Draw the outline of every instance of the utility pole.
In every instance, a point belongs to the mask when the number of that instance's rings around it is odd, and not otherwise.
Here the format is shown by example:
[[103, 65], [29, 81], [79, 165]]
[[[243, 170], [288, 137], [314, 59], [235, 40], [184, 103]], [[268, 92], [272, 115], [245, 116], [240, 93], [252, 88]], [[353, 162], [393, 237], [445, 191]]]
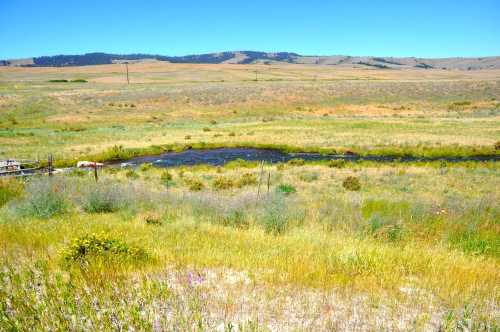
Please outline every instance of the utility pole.
[[129, 73], [128, 66], [128, 62], [125, 62], [126, 68], [126, 72], [127, 84], [129, 84]]

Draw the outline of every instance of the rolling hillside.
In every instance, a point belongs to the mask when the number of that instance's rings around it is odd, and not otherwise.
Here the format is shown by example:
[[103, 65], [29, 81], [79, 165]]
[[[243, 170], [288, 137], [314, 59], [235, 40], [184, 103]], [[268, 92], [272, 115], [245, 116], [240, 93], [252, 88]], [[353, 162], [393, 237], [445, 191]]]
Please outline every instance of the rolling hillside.
[[187, 63], [210, 64], [230, 63], [235, 64], [266, 64], [281, 63], [304, 64], [386, 69], [403, 69], [407, 68], [475, 70], [484, 69], [500, 69], [500, 56], [490, 57], [464, 58], [431, 58], [397, 57], [349, 56], [338, 55], [332, 56], [305, 56], [294, 53], [286, 52], [273, 53], [250, 51], [237, 51], [181, 56], [169, 56], [145, 54], [128, 54], [124, 55], [103, 53], [89, 53], [81, 55], [67, 55], [45, 56], [31, 58], [0, 60], [0, 66], [45, 67], [56, 67], [79, 66], [109, 64], [123, 62], [163, 61], [173, 63]]

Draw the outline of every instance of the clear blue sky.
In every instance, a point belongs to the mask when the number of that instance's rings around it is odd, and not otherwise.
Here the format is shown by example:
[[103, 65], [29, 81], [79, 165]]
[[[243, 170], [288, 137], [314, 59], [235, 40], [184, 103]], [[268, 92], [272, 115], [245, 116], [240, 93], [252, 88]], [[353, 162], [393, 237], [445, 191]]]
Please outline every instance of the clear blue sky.
[[308, 55], [329, 55], [333, 54], [356, 55], [438, 57], [457, 56], [477, 56], [500, 55], [500, 0], [459, 0], [383, 1], [273, 0], [188, 1], [152, 0], [64, 0], [0, 0], [0, 59], [61, 54], [78, 54], [97, 51], [113, 53], [150, 53], [166, 55], [180, 55], [232, 50], [290, 51]]

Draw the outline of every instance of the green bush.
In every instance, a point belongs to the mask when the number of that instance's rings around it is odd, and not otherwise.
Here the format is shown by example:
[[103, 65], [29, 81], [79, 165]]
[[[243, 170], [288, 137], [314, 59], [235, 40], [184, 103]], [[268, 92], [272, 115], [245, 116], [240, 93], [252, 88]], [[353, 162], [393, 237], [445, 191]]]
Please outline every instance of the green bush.
[[287, 163], [292, 166], [303, 166], [305, 163], [304, 159], [299, 158], [296, 158], [289, 160]]
[[140, 168], [139, 168], [141, 172], [145, 172], [150, 170], [151, 168], [152, 170], [153, 165], [150, 163], [144, 163], [142, 164], [141, 164]]
[[13, 199], [20, 197], [23, 193], [24, 187], [23, 183], [15, 179], [0, 179], [0, 207], [4, 206], [7, 202]]
[[126, 177], [132, 179], [136, 179], [140, 177], [138, 173], [133, 169], [129, 169], [125, 174]]
[[342, 185], [346, 190], [353, 191], [359, 191], [361, 188], [360, 182], [358, 178], [357, 177], [349, 176], [344, 180]]
[[215, 179], [212, 186], [216, 190], [225, 190], [230, 189], [234, 187], [234, 183], [231, 179], [224, 177], [220, 176]]
[[87, 83], [88, 81], [84, 79], [75, 79], [70, 81], [73, 83]]
[[498, 151], [500, 150], [500, 141], [498, 141], [494, 144], [494, 148], [497, 152]]
[[245, 173], [240, 177], [236, 183], [236, 186], [240, 188], [245, 186], [249, 186], [257, 184], [257, 177], [255, 174], [251, 173]]
[[64, 250], [63, 255], [64, 260], [69, 263], [77, 262], [80, 263], [87, 263], [94, 258], [103, 258], [107, 260], [113, 260], [135, 262], [142, 262], [150, 258], [149, 254], [142, 248], [130, 245], [118, 239], [114, 239], [102, 234], [100, 235], [91, 234], [73, 239], [68, 247]]
[[204, 127], [203, 130], [205, 132], [209, 132], [212, 130], [210, 128], [206, 127]]
[[227, 135], [231, 137], [237, 136], [236, 135], [236, 133], [235, 132], [231, 132]]
[[184, 178], [184, 181], [185, 183], [188, 187], [190, 191], [200, 191], [204, 189], [204, 184], [199, 179], [193, 178]]
[[168, 183], [173, 180], [173, 177], [171, 173], [170, 174], [168, 170], [164, 170], [166, 171], [163, 171], [160, 177], [160, 180], [164, 183]]
[[345, 167], [346, 163], [345, 160], [341, 159], [338, 159], [334, 160], [330, 160], [328, 163], [328, 167], [333, 168], [341, 168]]
[[288, 225], [289, 219], [288, 208], [284, 199], [281, 195], [275, 195], [271, 200], [267, 202], [264, 209], [263, 214], [260, 219], [261, 224], [264, 226], [264, 230], [268, 233], [271, 233], [276, 235], [284, 233]]
[[127, 199], [123, 197], [122, 190], [116, 185], [109, 183], [100, 183], [89, 189], [83, 196], [82, 206], [85, 212], [92, 213], [109, 213], [114, 212], [119, 210], [127, 205]]
[[296, 189], [293, 185], [289, 184], [281, 184], [276, 187], [276, 192], [279, 193], [287, 195], [294, 193], [296, 193]]

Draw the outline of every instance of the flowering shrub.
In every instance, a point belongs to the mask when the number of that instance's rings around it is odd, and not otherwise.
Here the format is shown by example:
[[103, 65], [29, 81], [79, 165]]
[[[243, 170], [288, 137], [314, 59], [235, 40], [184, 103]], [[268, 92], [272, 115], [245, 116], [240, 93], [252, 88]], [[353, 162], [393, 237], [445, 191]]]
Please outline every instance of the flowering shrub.
[[100, 235], [92, 234], [76, 238], [72, 240], [69, 246], [63, 253], [64, 260], [67, 262], [87, 262], [90, 257], [98, 257], [108, 259], [116, 259], [130, 261], [134, 262], [139, 261], [143, 261], [149, 259], [149, 254], [144, 249], [130, 245], [117, 239], [110, 238], [103, 234]]

